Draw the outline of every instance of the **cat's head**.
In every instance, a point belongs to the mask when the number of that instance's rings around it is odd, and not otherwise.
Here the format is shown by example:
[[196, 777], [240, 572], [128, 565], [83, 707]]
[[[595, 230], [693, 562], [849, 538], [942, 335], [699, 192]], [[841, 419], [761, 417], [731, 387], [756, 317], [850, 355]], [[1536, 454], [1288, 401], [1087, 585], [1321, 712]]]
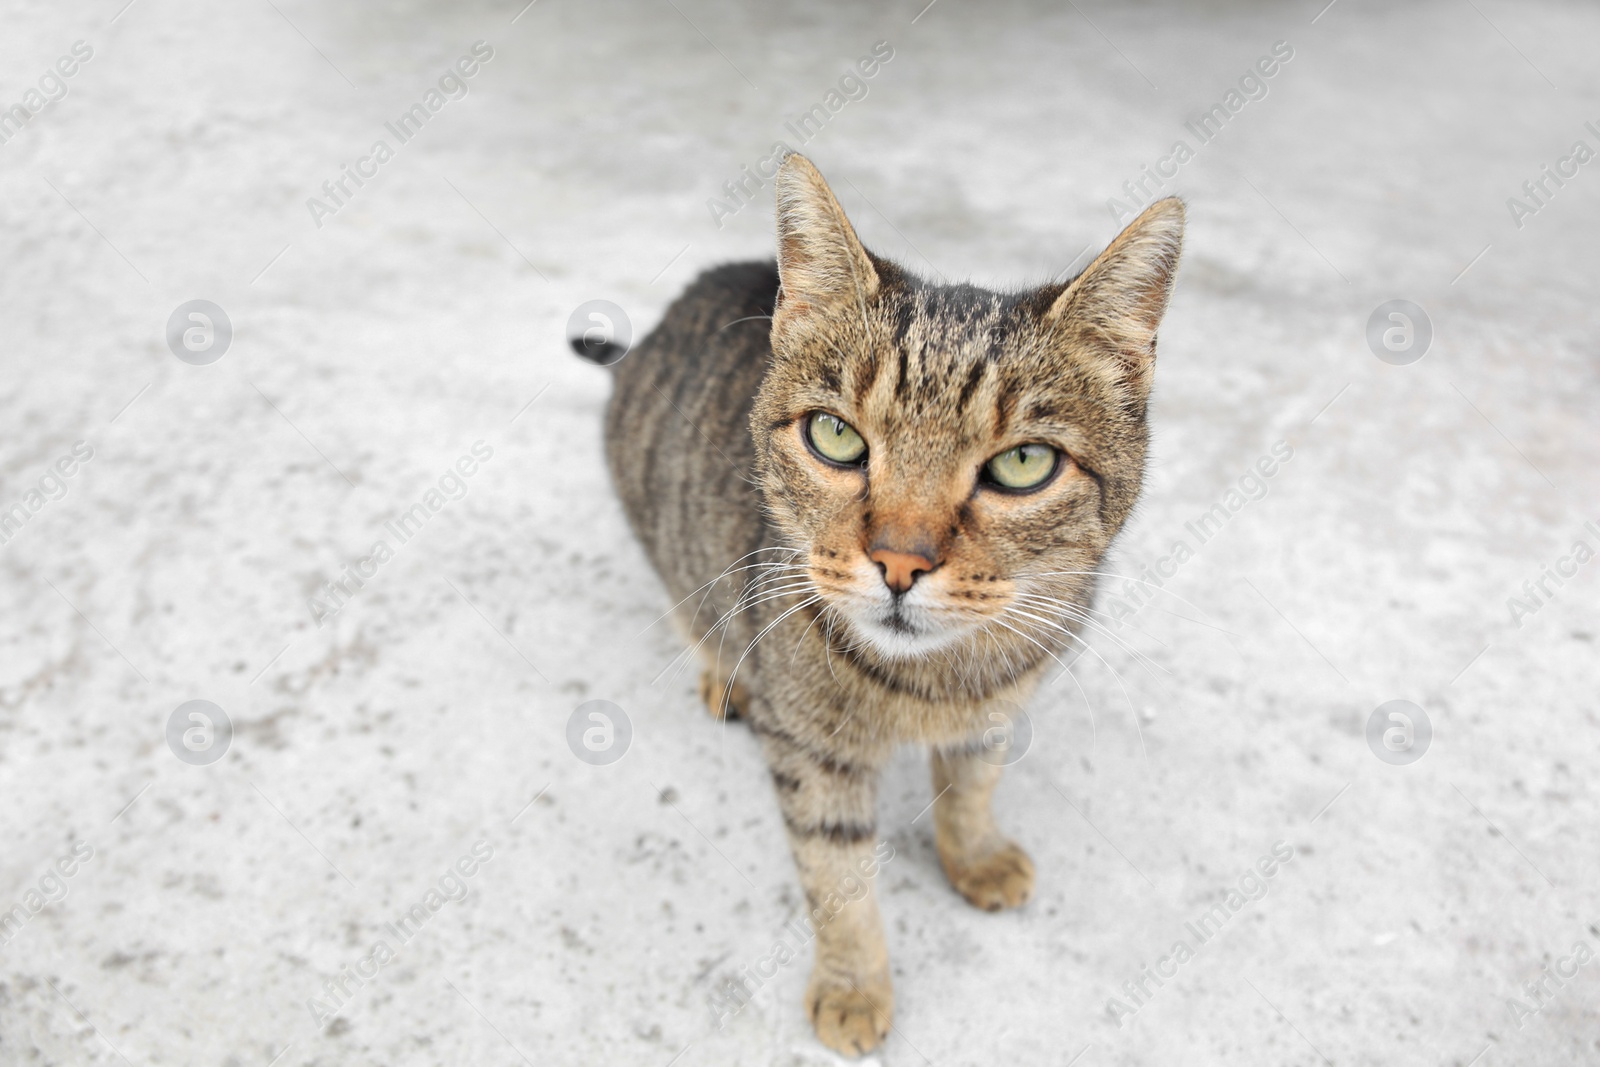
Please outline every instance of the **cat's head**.
[[1157, 327], [1165, 309], [1180, 251], [1184, 211], [1176, 198], [1154, 203], [1074, 280], [1014, 294], [925, 282], [863, 248], [828, 186], [808, 160], [790, 155], [777, 176], [779, 295], [770, 332], [774, 360], [756, 398], [751, 421], [762, 489], [772, 520], [805, 558], [821, 601], [862, 641], [890, 659], [931, 654], [979, 633], [1023, 635], [1050, 648], [1061, 648], [1062, 605], [1086, 607], [1099, 561], [1139, 493], [1146, 453], [1146, 404], [1151, 384]]

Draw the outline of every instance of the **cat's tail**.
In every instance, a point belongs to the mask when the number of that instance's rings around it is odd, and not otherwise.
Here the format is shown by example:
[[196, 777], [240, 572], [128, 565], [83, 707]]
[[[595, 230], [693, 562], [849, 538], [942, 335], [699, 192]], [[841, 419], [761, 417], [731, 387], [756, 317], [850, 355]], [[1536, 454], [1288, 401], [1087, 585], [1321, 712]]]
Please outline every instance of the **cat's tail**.
[[602, 340], [592, 336], [570, 337], [569, 343], [576, 354], [586, 360], [603, 367], [611, 367], [621, 360], [628, 352], [628, 347], [613, 340]]

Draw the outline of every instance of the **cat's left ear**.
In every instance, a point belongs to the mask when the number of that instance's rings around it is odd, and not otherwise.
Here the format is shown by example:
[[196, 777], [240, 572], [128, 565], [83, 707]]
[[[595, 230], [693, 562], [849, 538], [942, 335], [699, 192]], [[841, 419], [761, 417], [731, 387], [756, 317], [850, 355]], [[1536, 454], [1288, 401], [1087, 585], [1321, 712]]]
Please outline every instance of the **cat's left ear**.
[[793, 153], [785, 159], [775, 181], [780, 292], [773, 318], [774, 337], [779, 337], [833, 312], [864, 306], [879, 290], [879, 276], [845, 215], [822, 176], [806, 157]]
[[1181, 249], [1186, 210], [1178, 198], [1164, 198], [1146, 209], [1055, 299], [1045, 316], [1075, 339], [1100, 350], [1121, 364], [1131, 382], [1148, 389], [1155, 353], [1156, 330], [1167, 306]]

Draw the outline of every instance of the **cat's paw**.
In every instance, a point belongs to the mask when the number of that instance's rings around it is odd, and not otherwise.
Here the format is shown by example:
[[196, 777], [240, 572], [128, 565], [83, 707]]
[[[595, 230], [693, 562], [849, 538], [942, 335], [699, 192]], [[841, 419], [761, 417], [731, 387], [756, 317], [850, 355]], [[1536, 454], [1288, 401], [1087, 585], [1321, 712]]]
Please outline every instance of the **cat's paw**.
[[745, 711], [748, 695], [743, 685], [736, 681], [730, 688], [727, 678], [707, 667], [700, 675], [699, 695], [713, 718], [735, 721], [746, 717]]
[[862, 1055], [875, 1049], [888, 1034], [893, 1008], [893, 991], [887, 977], [851, 982], [839, 986], [837, 976], [820, 977], [814, 974], [805, 995], [805, 1006], [818, 1038], [823, 1044], [839, 1053], [854, 1056]]
[[1021, 906], [1032, 897], [1035, 879], [1035, 869], [1030, 857], [1021, 847], [1011, 842], [1005, 842], [999, 849], [974, 857], [954, 857], [941, 852], [941, 861], [951, 885], [973, 906], [992, 912]]

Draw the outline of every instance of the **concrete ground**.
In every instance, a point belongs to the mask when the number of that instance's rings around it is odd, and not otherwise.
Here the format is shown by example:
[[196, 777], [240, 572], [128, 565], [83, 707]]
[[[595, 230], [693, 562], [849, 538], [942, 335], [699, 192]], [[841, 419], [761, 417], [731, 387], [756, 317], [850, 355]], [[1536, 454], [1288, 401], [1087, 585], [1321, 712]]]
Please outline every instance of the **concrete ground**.
[[[1600, 11], [1574, 2], [995, 5], [949, 0], [758, 9], [717, 1], [349, 4], [10, 1], [0, 14], [0, 104], [32, 115], [0, 148], [5, 313], [0, 328], [0, 509], [20, 504], [0, 559], [0, 1065], [827, 1064], [799, 1009], [807, 962], [780, 969], [719, 1029], [707, 1000], [769, 952], [801, 907], [770, 785], [749, 735], [706, 718], [662, 614], [668, 602], [624, 526], [600, 458], [605, 376], [567, 351], [567, 317], [589, 299], [619, 304], [640, 334], [703, 266], [771, 253], [770, 186], [746, 205], [723, 190], [785, 139], [827, 173], [868, 245], [922, 272], [998, 285], [1038, 282], [1076, 267], [1112, 236], [1148, 165], [1191, 206], [1186, 256], [1161, 341], [1150, 482], [1112, 563], [1163, 582], [1148, 600], [1105, 589], [1119, 620], [1033, 705], [1034, 743], [997, 795], [1000, 818], [1037, 860], [1039, 895], [1017, 914], [977, 914], [947, 888], [932, 851], [925, 761], [908, 750], [885, 779], [880, 816], [896, 855], [878, 876], [899, 997], [883, 1064], [1579, 1065], [1600, 1059], [1596, 617], [1600, 540], [1596, 266], [1600, 152]], [[566, 740], [574, 709], [599, 698], [624, 708], [632, 735], [620, 762], [584, 763]], [[882, 40], [893, 53], [803, 145], [787, 129]], [[1394, 752], [1366, 736], [1376, 708], [1410, 700], [1411, 749]], [[1410, 336], [1369, 345], [1367, 320], [1392, 299], [1420, 305]], [[175, 311], [198, 298], [220, 307], [233, 332], [219, 359], [218, 331]], [[403, 140], [387, 127], [433, 91], [438, 109]], [[349, 569], [370, 575], [341, 605], [321, 591]], [[1229, 118], [1204, 141], [1185, 125], [1216, 104]], [[404, 539], [385, 525], [422, 504]]]

